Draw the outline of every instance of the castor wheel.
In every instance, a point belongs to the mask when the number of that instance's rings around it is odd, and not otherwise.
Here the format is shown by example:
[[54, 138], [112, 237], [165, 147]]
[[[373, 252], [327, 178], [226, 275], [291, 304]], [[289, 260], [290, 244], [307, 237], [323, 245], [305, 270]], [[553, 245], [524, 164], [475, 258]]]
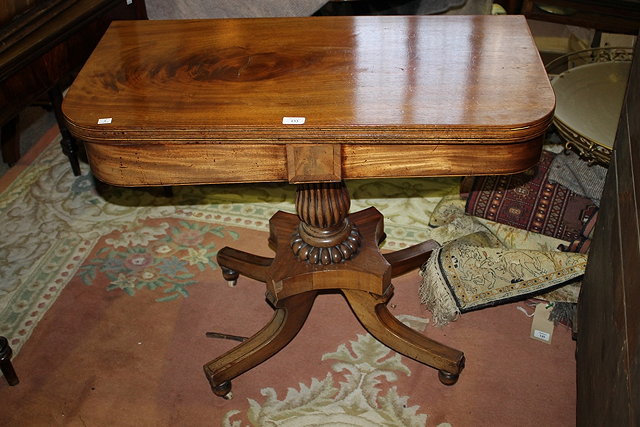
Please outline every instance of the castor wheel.
[[229, 381], [225, 381], [220, 384], [216, 386], [212, 386], [212, 390], [214, 394], [226, 400], [228, 400], [232, 399], [233, 395], [231, 389], [231, 382]]
[[454, 374], [447, 372], [443, 370], [439, 370], [438, 373], [438, 377], [441, 383], [445, 385], [453, 385], [458, 381], [459, 375], [460, 374]]
[[228, 286], [233, 287], [237, 284], [237, 280], [239, 276], [239, 273], [234, 270], [225, 267], [221, 267], [222, 273], [224, 278], [227, 282]]
[[441, 383], [448, 386], [454, 385], [458, 380], [460, 374], [464, 368], [466, 360], [463, 355], [459, 360], [457, 364], [458, 368], [457, 373], [453, 373], [443, 370], [438, 370], [438, 377]]

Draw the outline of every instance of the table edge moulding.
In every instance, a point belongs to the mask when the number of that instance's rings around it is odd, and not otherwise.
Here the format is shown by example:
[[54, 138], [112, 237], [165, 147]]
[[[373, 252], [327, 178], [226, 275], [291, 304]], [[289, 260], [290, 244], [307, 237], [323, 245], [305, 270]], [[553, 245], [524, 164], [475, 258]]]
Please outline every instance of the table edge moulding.
[[297, 185], [296, 214], [280, 212], [271, 217], [269, 243], [275, 256], [263, 257], [225, 247], [217, 255], [225, 279], [234, 286], [240, 274], [263, 282], [275, 315], [264, 328], [237, 347], [203, 366], [215, 395], [230, 397], [232, 379], [266, 360], [288, 344], [302, 327], [319, 291], [341, 292], [364, 327], [382, 343], [437, 370], [443, 384], [454, 384], [464, 366], [464, 354], [406, 327], [386, 309], [393, 294], [392, 278], [420, 267], [439, 244], [431, 240], [394, 253], [382, 254], [378, 246], [385, 239], [383, 217], [374, 207], [350, 214], [350, 198], [343, 180], [361, 178], [450, 176], [517, 173], [538, 163], [543, 137], [553, 115], [555, 98], [526, 22], [522, 16], [379, 16], [375, 17], [324, 17], [125, 22], [113, 23], [72, 86], [62, 108], [71, 133], [84, 141], [93, 175], [110, 184], [126, 186], [157, 186], [282, 181]]

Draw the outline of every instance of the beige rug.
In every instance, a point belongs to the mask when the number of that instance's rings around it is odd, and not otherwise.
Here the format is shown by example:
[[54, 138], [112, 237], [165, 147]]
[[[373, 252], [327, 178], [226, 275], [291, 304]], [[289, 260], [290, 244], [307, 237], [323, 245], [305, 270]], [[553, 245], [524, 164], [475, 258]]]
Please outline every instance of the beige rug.
[[[419, 272], [412, 272], [393, 281], [397, 291], [389, 307], [395, 316], [428, 336], [464, 351], [468, 365], [454, 387], [440, 385], [435, 371], [388, 349], [364, 332], [339, 294], [319, 296], [307, 323], [291, 344], [272, 358], [233, 381], [234, 399], [229, 401], [214, 397], [202, 372], [202, 365], [236, 345], [233, 341], [205, 338], [207, 330], [246, 336], [261, 328], [273, 313], [264, 300], [264, 285], [242, 277], [235, 289], [227, 287], [215, 262], [215, 251], [226, 245], [268, 256], [266, 219], [277, 209], [292, 210], [294, 189], [287, 185], [218, 186], [177, 188], [171, 199], [161, 192], [107, 187], [97, 190], [89, 174], [74, 179], [55, 139], [30, 163], [25, 159], [20, 172], [0, 196], [0, 212], [4, 219], [0, 245], [0, 328], [18, 352], [13, 361], [21, 381], [16, 388], [0, 381], [0, 418], [8, 425], [87, 425], [148, 426], [169, 425], [210, 426], [319, 425], [462, 426], [527, 425], [572, 426], [575, 407], [575, 347], [570, 331], [559, 326], [550, 345], [529, 338], [531, 320], [519, 310], [532, 311], [528, 304], [510, 304], [469, 313], [444, 328], [432, 327], [429, 313], [418, 300]], [[355, 210], [375, 204], [386, 216], [387, 249], [401, 248], [437, 235], [427, 224], [440, 198], [457, 193], [457, 180], [411, 179], [349, 182]], [[496, 225], [505, 238], [538, 247], [549, 244]]]

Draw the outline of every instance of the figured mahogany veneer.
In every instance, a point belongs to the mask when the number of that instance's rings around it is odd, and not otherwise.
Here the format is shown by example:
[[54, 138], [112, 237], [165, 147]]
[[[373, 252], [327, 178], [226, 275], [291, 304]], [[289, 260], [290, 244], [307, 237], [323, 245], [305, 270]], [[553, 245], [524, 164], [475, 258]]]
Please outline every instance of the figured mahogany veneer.
[[94, 175], [111, 184], [130, 186], [286, 181], [298, 185], [295, 215], [279, 212], [270, 220], [270, 243], [276, 254], [269, 259], [225, 247], [217, 256], [225, 278], [233, 285], [241, 274], [264, 282], [275, 312], [273, 320], [252, 338], [204, 366], [215, 394], [228, 396], [232, 379], [276, 353], [296, 335], [320, 290], [340, 290], [365, 328], [389, 347], [439, 370], [442, 383], [453, 384], [464, 366], [464, 353], [432, 341], [399, 323], [385, 308], [393, 292], [391, 278], [419, 267], [437, 244], [431, 241], [391, 254], [381, 254], [378, 246], [384, 238], [382, 215], [373, 208], [349, 215], [350, 199], [342, 180], [356, 178], [495, 174], [520, 172], [537, 163], [543, 135], [554, 113], [554, 95], [525, 20], [517, 16], [382, 16], [122, 22], [114, 22], [68, 92], [63, 108], [71, 132], [86, 142], [86, 150]]
[[[553, 112], [555, 99], [524, 18], [513, 16], [409, 17], [334, 17], [228, 20], [114, 22], [69, 92], [63, 108], [72, 133], [86, 142], [93, 173], [105, 182], [120, 185], [160, 185], [232, 182], [289, 181], [286, 144], [331, 144], [338, 155], [332, 160], [338, 173], [317, 181], [372, 177], [496, 174], [522, 171], [537, 161], [541, 140]], [[283, 117], [305, 117], [304, 125], [282, 125]], [[98, 126], [98, 119], [110, 118], [112, 122]]]
[[0, 146], [3, 161], [10, 165], [15, 164], [20, 157], [19, 115], [24, 108], [48, 95], [62, 138], [60, 142], [62, 149], [69, 159], [75, 175], [80, 175], [80, 166], [78, 160], [78, 147], [66, 127], [60, 111], [64, 90], [75, 74], [85, 62], [112, 21], [119, 19], [147, 19], [146, 8], [143, 0], [128, 1], [120, 0], [2, 0], [0, 8], [0, 114]]

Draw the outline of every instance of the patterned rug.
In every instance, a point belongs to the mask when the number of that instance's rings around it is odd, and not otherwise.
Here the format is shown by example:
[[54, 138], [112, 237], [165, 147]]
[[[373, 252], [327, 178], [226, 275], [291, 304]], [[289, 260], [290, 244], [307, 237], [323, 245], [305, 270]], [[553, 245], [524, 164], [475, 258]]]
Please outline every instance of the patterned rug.
[[[404, 323], [465, 352], [469, 362], [458, 384], [450, 388], [440, 385], [435, 371], [389, 350], [363, 331], [340, 296], [332, 294], [319, 297], [303, 330], [282, 352], [233, 381], [234, 400], [214, 398], [200, 369], [203, 364], [236, 345], [233, 341], [204, 338], [207, 330], [248, 337], [263, 326], [273, 314], [264, 300], [264, 285], [242, 278], [235, 289], [227, 287], [214, 260], [218, 250], [227, 245], [267, 256], [267, 219], [278, 210], [293, 211], [294, 186], [277, 184], [176, 187], [170, 198], [160, 189], [125, 189], [96, 184], [90, 174], [73, 177], [55, 139], [7, 185], [0, 198], [3, 226], [0, 238], [0, 334], [6, 336], [14, 349], [14, 363], [22, 382], [16, 388], [0, 384], [0, 416], [11, 425], [238, 425], [388, 425], [392, 426], [451, 425], [572, 425], [575, 404], [574, 345], [569, 331], [558, 327], [551, 345], [529, 339], [530, 319], [520, 311], [533, 311], [527, 304], [496, 307], [467, 314], [445, 328], [434, 328], [418, 294], [421, 279], [416, 271], [395, 280], [396, 293], [389, 308]], [[385, 215], [386, 249], [393, 250], [434, 237], [429, 217], [443, 197], [458, 194], [458, 179], [397, 179], [348, 182], [353, 212], [374, 205]], [[535, 248], [554, 247], [558, 242], [494, 224], [492, 231], [510, 244]]]
[[568, 241], [576, 240], [580, 235], [585, 223], [594, 215], [598, 208], [592, 200], [577, 194], [566, 187], [550, 181], [549, 176], [550, 167], [556, 155], [544, 150], [537, 166], [519, 174], [507, 176], [497, 176], [475, 177], [467, 202], [466, 210], [468, 214], [539, 233]]
[[515, 245], [503, 239], [510, 234], [503, 232], [509, 230], [517, 236], [522, 236], [523, 230], [505, 225], [501, 233], [495, 233], [495, 223], [482, 218], [465, 214], [465, 200], [457, 196], [445, 196], [431, 215], [431, 236], [442, 245], [434, 250], [430, 258], [421, 268], [423, 282], [420, 291], [422, 301], [431, 313], [435, 325], [444, 325], [455, 320], [463, 313], [513, 301], [523, 300], [527, 297], [536, 297], [550, 304], [554, 316], [563, 309], [563, 304], [577, 304], [580, 287], [580, 280], [584, 274], [588, 259], [588, 254], [561, 251], [566, 245], [555, 239], [535, 233], [529, 233], [536, 239], [518, 239]]
[[[119, 240], [106, 240], [108, 247], [78, 272], [87, 281], [92, 281], [97, 273], [92, 266], [103, 264], [99, 270], [116, 286], [127, 287], [115, 279], [132, 280], [139, 278], [124, 272], [129, 268], [139, 271], [145, 270], [147, 258], [134, 258], [136, 247], [144, 247], [151, 241], [158, 246], [156, 255], [163, 257], [162, 278], [143, 281], [145, 287], [157, 289], [178, 271], [170, 262], [186, 262], [201, 269], [215, 269], [215, 249], [209, 248], [192, 249], [202, 234], [223, 235], [225, 226], [234, 226], [254, 230], [268, 231], [268, 219], [279, 210], [294, 212], [295, 187], [284, 184], [233, 185], [174, 187], [172, 197], [166, 197], [162, 189], [130, 189], [99, 185], [97, 190], [92, 174], [88, 173], [76, 178], [70, 173], [66, 158], [60, 154], [55, 140], [0, 196], [0, 214], [3, 219], [3, 232], [0, 238], [0, 320], [0, 334], [8, 337], [15, 352], [19, 350], [37, 323], [103, 236], [119, 231]], [[385, 214], [386, 248], [401, 248], [427, 239], [428, 215], [442, 196], [457, 191], [456, 180], [446, 179], [363, 181], [349, 182], [353, 212], [374, 205]], [[176, 289], [162, 288], [164, 300], [188, 295], [185, 284], [175, 284]], [[170, 217], [181, 221], [170, 228], [167, 222], [152, 226], [143, 225], [145, 219]], [[122, 252], [129, 244], [135, 245], [131, 254]], [[187, 222], [195, 219], [204, 225], [194, 225]], [[170, 243], [177, 248], [179, 254], [169, 249]], [[126, 269], [120, 270], [114, 267], [120, 262]], [[188, 277], [179, 275], [186, 283]]]

